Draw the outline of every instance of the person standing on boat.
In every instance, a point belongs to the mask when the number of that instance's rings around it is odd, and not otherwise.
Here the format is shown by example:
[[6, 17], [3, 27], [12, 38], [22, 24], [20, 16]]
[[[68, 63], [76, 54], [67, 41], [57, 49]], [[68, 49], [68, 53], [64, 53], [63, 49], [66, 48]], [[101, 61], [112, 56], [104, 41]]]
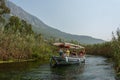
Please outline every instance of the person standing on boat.
[[61, 47], [59, 50], [59, 55], [62, 56], [64, 55], [63, 49]]

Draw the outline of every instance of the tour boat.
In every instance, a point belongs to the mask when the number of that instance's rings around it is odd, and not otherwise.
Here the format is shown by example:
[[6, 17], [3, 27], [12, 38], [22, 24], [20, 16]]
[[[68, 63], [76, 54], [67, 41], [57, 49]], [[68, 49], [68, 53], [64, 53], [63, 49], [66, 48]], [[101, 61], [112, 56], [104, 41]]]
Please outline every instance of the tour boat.
[[85, 56], [79, 57], [64, 57], [56, 56], [52, 56], [50, 59], [50, 66], [52, 67], [64, 65], [77, 64], [85, 63]]
[[[83, 55], [77, 55], [79, 54], [74, 55], [70, 54], [68, 57], [67, 55], [61, 56], [52, 56], [50, 59], [50, 66], [53, 67], [63, 65], [76, 64], [77, 64], [85, 63], [85, 54]], [[75, 50], [79, 51], [77, 50], [80, 49], [84, 50], [84, 54], [85, 52], [85, 48], [83, 46], [77, 45], [70, 43], [54, 43], [53, 45], [57, 46], [61, 48], [61, 47], [66, 49], [67, 48], [74, 50]], [[77, 53], [78, 52], [76, 52], [76, 53]]]

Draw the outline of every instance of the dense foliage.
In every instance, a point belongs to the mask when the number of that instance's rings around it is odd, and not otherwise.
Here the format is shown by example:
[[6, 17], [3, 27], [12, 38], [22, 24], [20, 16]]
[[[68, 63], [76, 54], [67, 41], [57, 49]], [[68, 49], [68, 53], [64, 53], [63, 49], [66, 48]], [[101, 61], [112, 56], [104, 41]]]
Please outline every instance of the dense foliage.
[[111, 42], [106, 42], [101, 44], [87, 45], [86, 48], [87, 54], [97, 55], [101, 55], [109, 58], [113, 56], [112, 52], [113, 54]]
[[[116, 35], [113, 34], [112, 45], [113, 51], [113, 55], [114, 53], [113, 59], [116, 64], [115, 65], [116, 70], [119, 74], [120, 76], [120, 29], [118, 28], [116, 32]], [[116, 37], [115, 38], [115, 36], [116, 36]]]
[[8, 13], [10, 12], [9, 8], [6, 7], [5, 4], [4, 0], [1, 0], [0, 3], [1, 4], [0, 7], [0, 19], [4, 21], [0, 21], [0, 24], [3, 24], [5, 25], [0, 25], [0, 60], [4, 61], [13, 60], [13, 61], [20, 60], [36, 59], [40, 58], [38, 59], [48, 59], [51, 54], [53, 54], [53, 48], [54, 50], [53, 45], [52, 47], [50, 43], [49, 45], [49, 41], [45, 41], [41, 34], [35, 34], [32, 29], [32, 25], [27, 23], [26, 21], [22, 20], [15, 16], [11, 16], [8, 21], [5, 22], [7, 24], [5, 24], [4, 23], [5, 19], [2, 17], [3, 15]]
[[52, 52], [52, 48], [51, 48], [52, 46], [46, 42], [44, 40], [40, 34], [35, 34], [32, 30], [32, 28], [30, 24], [29, 24], [25, 21], [19, 19], [18, 17], [12, 16], [9, 20], [9, 21], [4, 28], [4, 32], [1, 28], [0, 33], [0, 59], [3, 60], [7, 60], [20, 59], [18, 60], [22, 59], [39, 58], [43, 58], [41, 59], [48, 58]]

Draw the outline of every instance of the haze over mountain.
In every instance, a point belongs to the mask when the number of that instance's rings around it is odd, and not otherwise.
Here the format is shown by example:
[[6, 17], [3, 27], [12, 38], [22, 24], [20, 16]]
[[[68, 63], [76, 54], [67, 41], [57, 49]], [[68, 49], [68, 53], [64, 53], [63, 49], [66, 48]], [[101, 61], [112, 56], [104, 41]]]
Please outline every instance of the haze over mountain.
[[67, 40], [75, 40], [81, 43], [86, 44], [92, 44], [106, 42], [103, 40], [94, 38], [89, 36], [81, 35], [75, 35], [63, 32], [57, 29], [51, 27], [47, 25], [39, 19], [36, 17], [28, 13], [21, 8], [11, 2], [6, 0], [6, 4], [10, 9], [11, 11], [11, 15], [17, 16], [22, 19], [27, 21], [29, 23], [33, 25], [33, 29], [36, 33], [40, 33], [45, 37], [52, 37], [59, 38]]

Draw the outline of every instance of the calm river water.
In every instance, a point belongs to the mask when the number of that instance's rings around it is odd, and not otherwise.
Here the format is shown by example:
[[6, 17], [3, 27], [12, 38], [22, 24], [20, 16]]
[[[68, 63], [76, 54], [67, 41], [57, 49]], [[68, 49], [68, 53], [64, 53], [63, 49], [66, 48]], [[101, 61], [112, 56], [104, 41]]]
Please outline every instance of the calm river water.
[[86, 58], [86, 62], [85, 64], [75, 65], [66, 66], [62, 67], [50, 68], [49, 64], [42, 64], [39, 62], [38, 61], [34, 62], [30, 62], [14, 63], [4, 64], [0, 64], [0, 80], [116, 80], [115, 77], [115, 73], [113, 68], [113, 64], [109, 62], [106, 61], [106, 58], [101, 57], [97, 56], [87, 56]]

